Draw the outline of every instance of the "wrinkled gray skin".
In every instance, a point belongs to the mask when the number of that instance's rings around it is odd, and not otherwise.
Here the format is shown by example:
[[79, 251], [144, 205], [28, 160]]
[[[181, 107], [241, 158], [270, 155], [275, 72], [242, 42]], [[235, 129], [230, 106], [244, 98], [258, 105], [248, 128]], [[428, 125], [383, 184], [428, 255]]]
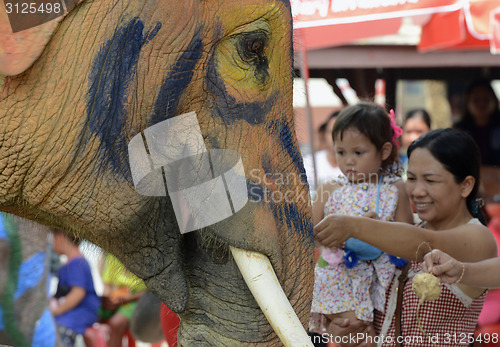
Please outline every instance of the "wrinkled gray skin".
[[[6, 78], [0, 93], [0, 209], [78, 234], [117, 256], [132, 271], [173, 311], [180, 313], [179, 346], [210, 345], [214, 346], [251, 345], [273, 346], [281, 344], [247, 288], [228, 250], [229, 245], [261, 252], [269, 257], [285, 292], [303, 324], [308, 321], [313, 279], [312, 234], [309, 196], [293, 124], [292, 111], [292, 48], [290, 7], [287, 1], [261, 0], [238, 1], [208, 0], [154, 0], [82, 1], [57, 25], [41, 55], [25, 72]], [[127, 144], [131, 138], [156, 123], [195, 110], [207, 149], [224, 148], [237, 151], [242, 158], [250, 200], [244, 208], [232, 217], [204, 229], [180, 235], [169, 197], [143, 197], [134, 190], [128, 159]]]

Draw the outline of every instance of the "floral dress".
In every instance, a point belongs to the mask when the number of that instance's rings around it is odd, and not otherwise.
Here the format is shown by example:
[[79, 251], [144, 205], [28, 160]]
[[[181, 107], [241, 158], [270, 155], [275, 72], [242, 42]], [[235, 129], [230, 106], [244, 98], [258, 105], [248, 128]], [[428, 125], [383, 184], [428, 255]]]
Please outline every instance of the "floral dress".
[[[358, 319], [372, 322], [374, 308], [383, 313], [385, 302], [386, 291], [390, 284], [396, 269], [395, 258], [384, 253], [374, 260], [366, 261], [357, 259], [353, 260], [344, 250], [327, 248], [323, 247], [315, 269], [315, 280], [311, 310], [312, 314], [309, 327], [312, 332], [324, 333], [323, 314], [332, 314], [349, 311], [354, 311]], [[393, 221], [398, 202], [398, 189], [394, 183], [401, 178], [393, 176], [384, 176], [380, 183], [351, 183], [344, 176], [337, 181], [342, 186], [332, 193], [325, 205], [324, 215], [337, 214], [360, 216], [369, 211], [376, 211], [381, 221]]]

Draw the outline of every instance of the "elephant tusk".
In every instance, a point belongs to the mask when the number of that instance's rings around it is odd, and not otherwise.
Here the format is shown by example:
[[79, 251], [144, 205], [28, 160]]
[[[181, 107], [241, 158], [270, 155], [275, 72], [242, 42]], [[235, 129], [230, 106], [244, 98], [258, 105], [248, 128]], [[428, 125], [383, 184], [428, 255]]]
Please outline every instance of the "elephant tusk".
[[274, 330], [285, 346], [313, 346], [311, 341], [300, 321], [294, 311], [279, 282], [268, 258], [264, 255], [260, 253], [236, 248], [231, 246], [231, 251], [237, 265], [246, 283], [264, 314]]

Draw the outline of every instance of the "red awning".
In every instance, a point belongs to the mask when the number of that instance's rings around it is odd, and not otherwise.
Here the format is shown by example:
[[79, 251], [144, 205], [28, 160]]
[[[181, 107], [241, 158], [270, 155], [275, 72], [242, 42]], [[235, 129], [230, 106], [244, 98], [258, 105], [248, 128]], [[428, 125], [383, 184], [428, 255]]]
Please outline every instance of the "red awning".
[[423, 52], [427, 51], [448, 49], [457, 50], [484, 49], [490, 49], [492, 53], [500, 53], [500, 1], [496, 0], [469, 0], [464, 2], [464, 6], [456, 11], [448, 13], [440, 13], [433, 15], [427, 24], [422, 27], [421, 40], [418, 49]]
[[393, 34], [397, 33], [401, 24], [401, 18], [409, 16], [457, 11], [462, 7], [461, 0], [409, 0], [403, 1], [381, 0], [291, 0], [294, 20], [294, 31], [300, 40], [300, 44], [307, 49], [323, 48], [347, 43], [364, 38]]
[[402, 17], [432, 14], [431, 19], [423, 26], [419, 51], [426, 51], [448, 49], [486, 49], [491, 48], [492, 53], [500, 52], [500, 0], [399, 0], [291, 0], [294, 19], [294, 31], [299, 39], [298, 45], [308, 49], [324, 48], [348, 43], [365, 38], [398, 33]]

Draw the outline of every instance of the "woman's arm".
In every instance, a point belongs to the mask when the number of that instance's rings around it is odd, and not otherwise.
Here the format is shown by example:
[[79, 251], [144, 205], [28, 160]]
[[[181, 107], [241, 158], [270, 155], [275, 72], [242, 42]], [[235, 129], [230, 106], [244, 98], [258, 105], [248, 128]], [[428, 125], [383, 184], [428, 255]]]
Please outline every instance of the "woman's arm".
[[73, 286], [68, 294], [64, 298], [61, 302], [57, 307], [51, 309], [52, 314], [56, 316], [67, 312], [71, 310], [80, 304], [80, 302], [85, 298], [86, 292], [84, 288], [76, 286]]
[[403, 181], [398, 181], [394, 183], [398, 190], [398, 204], [395, 213], [395, 222], [402, 222], [412, 224], [414, 224], [413, 213], [410, 204], [409, 198], [405, 187]]
[[479, 262], [469, 263], [463, 263], [438, 249], [432, 251], [425, 255], [423, 270], [430, 272], [437, 276], [441, 282], [452, 284], [457, 282], [467, 285], [484, 288], [500, 288], [500, 258], [493, 258], [484, 260]]
[[405, 223], [391, 222], [386, 222], [360, 217], [337, 215], [329, 215], [314, 227], [315, 239], [327, 247], [337, 247], [351, 237], [357, 238], [374, 246], [389, 254], [411, 260], [422, 261], [424, 255], [431, 249], [441, 249], [452, 256], [462, 261], [473, 262], [495, 257], [497, 253], [495, 240], [490, 231], [482, 225], [470, 224], [465, 224], [452, 229], [436, 231], [420, 228]]

